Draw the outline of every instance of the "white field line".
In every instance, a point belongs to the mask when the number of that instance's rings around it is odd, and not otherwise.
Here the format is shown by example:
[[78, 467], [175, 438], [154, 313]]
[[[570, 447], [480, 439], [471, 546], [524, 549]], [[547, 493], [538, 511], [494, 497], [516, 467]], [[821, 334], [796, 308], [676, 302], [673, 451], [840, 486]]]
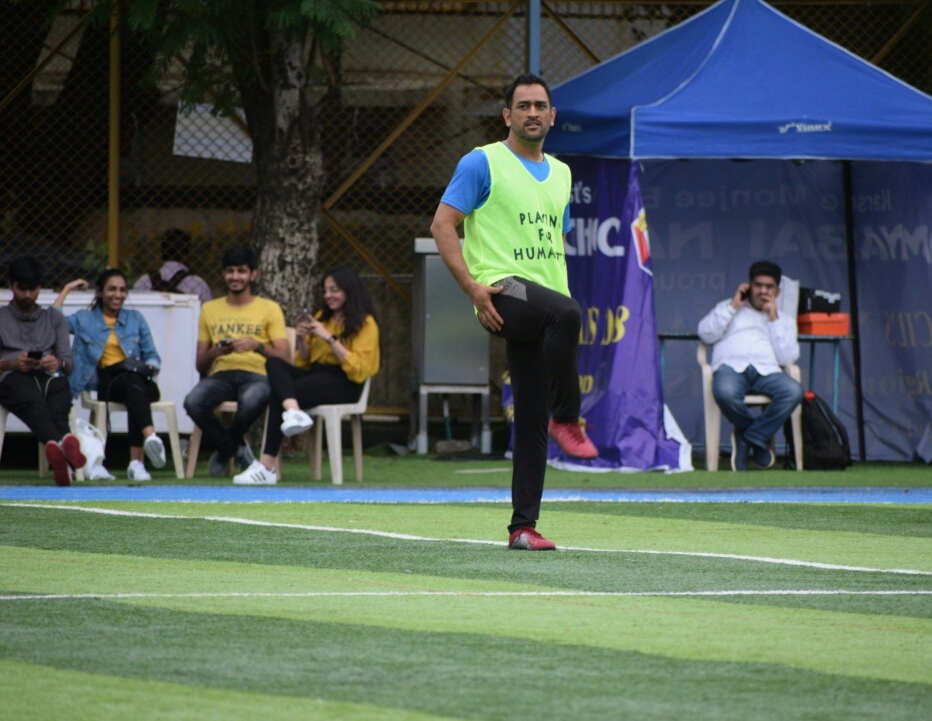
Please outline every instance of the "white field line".
[[454, 470], [454, 474], [463, 474], [467, 475], [472, 474], [485, 474], [494, 473], [509, 472], [513, 469], [509, 467], [502, 467], [500, 468], [467, 469], [460, 469]]
[[[346, 528], [272, 522], [236, 517], [214, 516], [191, 516], [148, 513], [82, 506], [9, 502], [0, 504], [4, 506], [77, 511], [106, 515], [173, 520], [201, 520], [267, 527], [338, 533], [357, 534], [401, 540], [428, 542], [502, 546], [503, 542], [481, 539], [439, 538], [366, 529]], [[887, 569], [826, 563], [788, 559], [737, 554], [641, 549], [612, 549], [571, 546], [560, 546], [558, 550], [579, 552], [602, 553], [663, 555], [727, 559], [829, 570], [926, 576], [932, 576], [932, 571], [909, 569]]]
[[37, 600], [114, 599], [201, 598], [303, 598], [354, 597], [484, 597], [497, 598], [520, 597], [738, 597], [765, 596], [905, 596], [932, 595], [932, 590], [896, 590], [795, 589], [791, 590], [718, 590], [696, 591], [631, 591], [609, 592], [579, 591], [383, 591], [282, 592], [240, 592], [146, 593], [142, 592], [106, 593], [0, 595], [0, 601]]

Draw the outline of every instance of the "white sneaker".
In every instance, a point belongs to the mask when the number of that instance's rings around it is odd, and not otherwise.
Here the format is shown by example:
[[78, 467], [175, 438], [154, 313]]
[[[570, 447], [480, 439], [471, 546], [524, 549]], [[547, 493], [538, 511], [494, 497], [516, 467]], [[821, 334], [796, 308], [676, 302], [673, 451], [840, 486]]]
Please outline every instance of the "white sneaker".
[[127, 473], [129, 480], [142, 481], [151, 481], [151, 476], [146, 470], [142, 461], [136, 460], [132, 460], [128, 466]]
[[281, 425], [281, 431], [286, 436], [293, 436], [308, 431], [313, 425], [313, 420], [308, 414], [301, 410], [287, 410], [283, 412], [283, 421]]
[[166, 455], [164, 445], [161, 439], [154, 433], [144, 441], [144, 451], [146, 456], [150, 461], [155, 469], [159, 469], [164, 467], [166, 463]]
[[92, 464], [88, 463], [85, 468], [85, 480], [96, 481], [104, 480], [109, 481], [117, 480], [101, 463]]
[[241, 485], [273, 485], [277, 483], [277, 477], [275, 472], [267, 469], [260, 461], [257, 460], [252, 462], [246, 470], [239, 474], [233, 476], [233, 483]]

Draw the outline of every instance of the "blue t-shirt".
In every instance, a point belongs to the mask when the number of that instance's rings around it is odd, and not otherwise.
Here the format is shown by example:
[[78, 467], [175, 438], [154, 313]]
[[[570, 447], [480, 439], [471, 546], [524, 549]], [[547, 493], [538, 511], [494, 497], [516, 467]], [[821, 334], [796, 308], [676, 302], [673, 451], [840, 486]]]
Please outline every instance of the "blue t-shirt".
[[[484, 204], [489, 196], [491, 185], [491, 177], [487, 155], [477, 148], [463, 156], [459, 163], [441, 201], [467, 215]], [[549, 175], [550, 166], [546, 159], [540, 162], [530, 161], [516, 154], [515, 155], [537, 181], [545, 181]], [[571, 230], [569, 203], [567, 203], [564, 214], [563, 225], [563, 234], [567, 233]]]

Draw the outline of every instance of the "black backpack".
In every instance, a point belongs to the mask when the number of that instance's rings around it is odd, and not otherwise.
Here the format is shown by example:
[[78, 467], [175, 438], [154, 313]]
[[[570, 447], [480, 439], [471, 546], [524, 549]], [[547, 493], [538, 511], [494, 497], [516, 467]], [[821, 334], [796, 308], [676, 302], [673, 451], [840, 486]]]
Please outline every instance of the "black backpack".
[[[851, 455], [849, 439], [846, 429], [827, 403], [811, 391], [807, 391], [802, 402], [803, 470], [843, 470], [851, 464]], [[784, 431], [789, 446], [788, 459], [795, 459], [791, 427], [789, 419], [785, 424]]]
[[184, 269], [178, 269], [167, 282], [163, 279], [159, 270], [151, 270], [148, 274], [152, 288], [152, 290], [173, 293], [177, 293], [180, 282], [189, 275], [189, 271]]

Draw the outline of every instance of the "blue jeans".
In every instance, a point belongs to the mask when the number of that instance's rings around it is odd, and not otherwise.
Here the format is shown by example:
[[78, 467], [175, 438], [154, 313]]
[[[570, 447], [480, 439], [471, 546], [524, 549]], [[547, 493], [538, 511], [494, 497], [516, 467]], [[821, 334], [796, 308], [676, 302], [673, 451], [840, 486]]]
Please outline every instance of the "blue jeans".
[[[203, 435], [217, 451], [222, 461], [229, 460], [244, 442], [244, 435], [267, 407], [270, 395], [270, 387], [266, 376], [250, 372], [233, 370], [218, 372], [201, 380], [188, 394], [184, 401], [184, 409], [202, 431]], [[213, 411], [223, 401], [237, 401], [238, 407], [229, 427], [225, 428]]]
[[[800, 384], [783, 372], [762, 375], [751, 365], [740, 373], [723, 364], [713, 374], [713, 395], [723, 414], [733, 425], [736, 433], [743, 434], [748, 443], [761, 448], [769, 447], [771, 440], [803, 399], [803, 390]], [[750, 393], [769, 396], [772, 400], [757, 417], [753, 416], [744, 402], [744, 396]]]

